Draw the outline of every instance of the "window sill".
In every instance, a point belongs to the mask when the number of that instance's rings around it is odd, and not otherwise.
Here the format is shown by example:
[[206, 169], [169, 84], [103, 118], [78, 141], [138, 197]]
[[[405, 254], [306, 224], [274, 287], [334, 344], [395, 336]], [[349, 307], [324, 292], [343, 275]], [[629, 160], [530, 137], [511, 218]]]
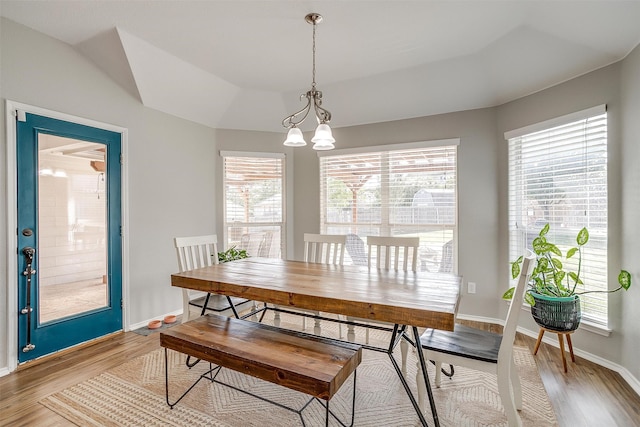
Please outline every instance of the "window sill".
[[578, 328], [583, 330], [607, 337], [610, 336], [613, 330], [600, 324], [590, 322], [585, 320], [581, 320]]

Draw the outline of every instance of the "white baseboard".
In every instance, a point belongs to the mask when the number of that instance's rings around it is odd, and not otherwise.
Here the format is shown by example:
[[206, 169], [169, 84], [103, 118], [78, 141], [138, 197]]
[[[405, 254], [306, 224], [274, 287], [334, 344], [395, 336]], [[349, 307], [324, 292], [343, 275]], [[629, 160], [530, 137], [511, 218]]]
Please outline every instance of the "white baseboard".
[[[581, 350], [574, 346], [574, 354], [582, 358], [619, 373], [623, 378], [636, 393], [640, 396], [640, 380], [632, 375], [626, 368], [594, 354]], [[456, 318], [463, 320], [497, 324], [504, 327], [504, 320], [470, 315], [459, 314]], [[557, 339], [551, 334], [546, 334], [543, 338], [543, 342], [559, 349], [559, 344]], [[532, 331], [518, 326], [517, 331], [534, 339], [538, 337], [538, 331]]]
[[[143, 321], [128, 325], [125, 329], [126, 332], [131, 331], [138, 329], [142, 327], [146, 327], [151, 320], [162, 320], [165, 316], [170, 315], [174, 315], [178, 316], [183, 314], [183, 310], [179, 309], [162, 315], [157, 317], [151, 318]], [[247, 303], [242, 303], [245, 304]]]
[[629, 372], [626, 368], [622, 368], [618, 373], [622, 376], [625, 381], [633, 388], [636, 393], [636, 394], [640, 395], [640, 381]]
[[0, 368], [0, 377], [6, 376], [7, 375], [11, 373], [11, 371], [7, 368], [9, 367], [3, 367], [5, 368]]

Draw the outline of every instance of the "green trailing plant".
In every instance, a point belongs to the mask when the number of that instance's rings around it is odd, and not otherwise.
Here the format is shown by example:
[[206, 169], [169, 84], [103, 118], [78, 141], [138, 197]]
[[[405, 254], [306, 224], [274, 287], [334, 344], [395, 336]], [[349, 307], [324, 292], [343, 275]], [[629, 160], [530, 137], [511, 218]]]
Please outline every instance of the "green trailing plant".
[[[619, 288], [607, 291], [579, 291], [584, 284], [580, 276], [582, 267], [582, 252], [589, 239], [589, 234], [586, 227], [581, 229], [576, 236], [576, 246], [569, 249], [563, 263], [563, 254], [556, 244], [549, 241], [546, 236], [550, 227], [547, 222], [532, 243], [532, 247], [537, 259], [536, 265], [533, 270], [527, 291], [524, 298], [531, 306], [536, 304], [531, 292], [552, 297], [567, 297], [596, 292], [603, 292], [612, 293], [621, 289], [628, 290], [631, 285], [631, 274], [625, 270], [621, 270], [618, 276]], [[511, 263], [511, 274], [514, 279], [519, 276], [523, 259], [522, 255], [516, 260]], [[566, 261], [577, 256], [577, 271], [569, 271], [565, 266]], [[512, 299], [515, 288], [512, 287], [504, 293], [502, 298], [508, 300]]]
[[217, 257], [218, 255], [218, 261], [221, 263], [227, 262], [240, 259], [248, 258], [249, 256], [246, 250], [242, 249], [237, 249], [233, 246], [222, 252], [218, 252]]

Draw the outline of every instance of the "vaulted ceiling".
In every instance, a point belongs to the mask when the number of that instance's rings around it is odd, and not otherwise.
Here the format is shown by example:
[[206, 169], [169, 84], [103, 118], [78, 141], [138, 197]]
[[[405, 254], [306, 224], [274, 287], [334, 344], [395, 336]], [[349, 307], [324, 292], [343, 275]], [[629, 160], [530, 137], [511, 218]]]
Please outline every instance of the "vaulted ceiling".
[[[317, 29], [317, 85], [324, 94], [324, 106], [333, 113], [332, 126], [337, 127], [401, 119], [498, 105], [543, 89], [620, 60], [640, 42], [640, 1], [537, 1], [515, 0], [491, 1], [351, 1], [250, 1], [182, 0], [148, 1], [82, 0], [28, 1], [0, 0], [0, 15], [67, 43], [91, 60], [145, 106], [216, 128], [282, 131], [281, 120], [303, 106], [298, 97], [311, 88], [312, 28], [303, 18], [309, 12], [321, 13], [324, 19]], [[316, 123], [309, 119], [301, 129], [310, 131]]]

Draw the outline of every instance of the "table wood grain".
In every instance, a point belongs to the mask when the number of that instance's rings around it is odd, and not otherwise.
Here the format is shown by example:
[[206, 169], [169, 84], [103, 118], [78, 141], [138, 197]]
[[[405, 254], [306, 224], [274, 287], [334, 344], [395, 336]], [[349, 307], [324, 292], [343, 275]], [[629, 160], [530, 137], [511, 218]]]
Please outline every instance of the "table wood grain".
[[459, 302], [461, 278], [452, 274], [421, 272], [408, 272], [370, 268], [361, 266], [339, 266], [266, 258], [247, 258], [171, 275], [172, 286], [249, 299], [289, 307], [301, 308], [417, 327], [428, 327], [452, 331]]

